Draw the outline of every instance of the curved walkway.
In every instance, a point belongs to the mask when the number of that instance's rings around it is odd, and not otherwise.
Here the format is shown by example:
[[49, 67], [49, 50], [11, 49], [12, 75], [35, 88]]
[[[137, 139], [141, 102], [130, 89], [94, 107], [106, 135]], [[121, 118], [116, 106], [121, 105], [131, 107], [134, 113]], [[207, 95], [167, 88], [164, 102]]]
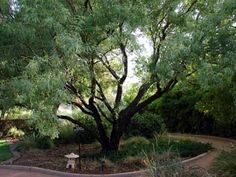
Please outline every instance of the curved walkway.
[[[106, 175], [92, 175], [74, 174], [70, 174], [62, 172], [56, 172], [51, 170], [47, 170], [33, 167], [23, 167], [11, 165], [1, 166], [0, 164], [0, 177], [103, 177], [137, 177], [146, 176], [144, 171], [139, 171], [135, 172], [125, 173]], [[178, 138], [190, 139], [196, 141], [207, 143], [211, 143], [214, 148], [214, 150], [199, 156], [190, 160], [183, 161], [184, 165], [187, 167], [198, 166], [207, 169], [209, 169], [213, 161], [213, 160], [216, 156], [221, 150], [229, 151], [233, 147], [236, 145], [236, 141], [234, 140], [223, 138], [222, 138], [211, 136], [195, 135], [181, 134], [168, 134], [168, 136]]]
[[190, 167], [194, 166], [198, 166], [203, 168], [207, 170], [209, 170], [210, 166], [211, 166], [214, 159], [218, 154], [219, 152], [223, 150], [226, 151], [230, 151], [235, 145], [236, 147], [236, 141], [231, 139], [223, 138], [212, 136], [198, 135], [180, 134], [170, 134], [167, 136], [178, 138], [189, 139], [195, 141], [212, 144], [212, 145], [214, 149], [205, 155], [201, 157], [190, 161], [186, 163], [185, 162], [185, 166]]

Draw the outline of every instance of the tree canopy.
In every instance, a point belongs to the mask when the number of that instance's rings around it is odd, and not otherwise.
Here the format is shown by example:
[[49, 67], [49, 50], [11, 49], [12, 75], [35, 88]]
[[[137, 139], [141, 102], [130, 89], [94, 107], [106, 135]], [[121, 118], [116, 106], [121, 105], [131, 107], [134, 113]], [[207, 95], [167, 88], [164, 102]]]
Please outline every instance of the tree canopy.
[[[235, 75], [236, 64], [235, 49], [235, 0], [137, 0], [47, 0], [43, 1], [35, 0], [22, 0], [14, 1], [2, 0], [0, 4], [0, 62], [1, 78], [0, 109], [5, 110], [14, 105], [20, 105], [33, 111], [33, 119], [39, 130], [43, 135], [57, 136], [57, 124], [58, 118], [68, 120], [82, 127], [96, 137], [101, 144], [104, 151], [114, 150], [118, 149], [120, 139], [132, 118], [136, 113], [175, 87], [178, 83], [188, 81], [199, 81], [204, 88], [217, 85], [221, 87], [226, 82], [231, 84], [232, 79]], [[56, 116], [59, 103], [73, 104], [74, 108], [79, 110], [96, 123], [97, 131], [91, 129], [81, 122], [79, 117]], [[128, 69], [132, 63], [130, 56], [132, 52], [136, 54], [134, 59], [136, 75], [139, 79], [128, 101], [124, 102], [124, 84], [128, 76]], [[152, 56], [141, 55], [142, 48], [137, 41], [137, 30], [150, 40], [152, 49]], [[106, 131], [104, 124], [110, 124], [111, 132]], [[235, 90], [234, 92], [234, 105], [235, 103]]]

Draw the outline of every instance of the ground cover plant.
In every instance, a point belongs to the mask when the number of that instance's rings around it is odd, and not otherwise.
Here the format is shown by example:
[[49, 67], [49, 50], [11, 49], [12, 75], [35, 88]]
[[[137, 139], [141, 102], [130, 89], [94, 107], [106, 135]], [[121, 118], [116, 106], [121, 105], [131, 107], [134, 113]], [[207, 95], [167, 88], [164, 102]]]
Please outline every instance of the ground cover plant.
[[[143, 137], [131, 137], [122, 143], [119, 151], [117, 152], [113, 152], [105, 154], [100, 154], [92, 153], [89, 156], [99, 158], [104, 157], [112, 161], [117, 161], [125, 159], [127, 157], [133, 156], [134, 157], [144, 157], [145, 155], [153, 152], [160, 153], [166, 152], [168, 150], [173, 153], [178, 154], [182, 157], [192, 157], [208, 151], [212, 149], [211, 145], [209, 144], [205, 144], [188, 140], [179, 140], [166, 138], [152, 139], [147, 139]], [[84, 153], [84, 157], [88, 156], [89, 155]]]
[[0, 163], [11, 158], [12, 156], [12, 154], [11, 154], [9, 146], [7, 142], [3, 140], [0, 140]]

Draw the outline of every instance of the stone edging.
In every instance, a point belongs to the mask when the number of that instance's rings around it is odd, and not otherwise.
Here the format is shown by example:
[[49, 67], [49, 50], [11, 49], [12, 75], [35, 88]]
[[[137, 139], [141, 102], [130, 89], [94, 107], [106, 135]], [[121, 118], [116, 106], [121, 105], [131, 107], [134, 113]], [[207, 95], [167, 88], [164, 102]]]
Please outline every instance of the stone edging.
[[[37, 167], [24, 166], [14, 165], [0, 165], [0, 169], [22, 170], [24, 171], [41, 173], [44, 174], [49, 175], [53, 175], [63, 177], [132, 177], [137, 177], [145, 175], [146, 177], [147, 170], [136, 171], [132, 172], [119, 173], [115, 174], [106, 174], [102, 175], [94, 174], [79, 174], [62, 172], [53, 170], [45, 169]], [[205, 153], [204, 153], [189, 159], [181, 161], [184, 164], [203, 158], [213, 151], [209, 151]], [[227, 141], [234, 143], [236, 143], [236, 140], [228, 139], [227, 138], [215, 137], [213, 135], [212, 139], [215, 139]], [[193, 138], [196, 137], [210, 138], [210, 136], [199, 135], [195, 135], [191, 137]], [[175, 135], [182, 135], [180, 134], [172, 134]], [[182, 134], [184, 137], [185, 135]], [[186, 136], [190, 136], [188, 135], [186, 135]]]

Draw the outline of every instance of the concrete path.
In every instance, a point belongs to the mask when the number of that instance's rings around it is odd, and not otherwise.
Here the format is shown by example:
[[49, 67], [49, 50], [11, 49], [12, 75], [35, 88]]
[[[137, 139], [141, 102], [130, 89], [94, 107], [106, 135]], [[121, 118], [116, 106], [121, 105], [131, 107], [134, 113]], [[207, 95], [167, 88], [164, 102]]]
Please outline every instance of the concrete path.
[[236, 141], [234, 140], [229, 139], [225, 138], [221, 138], [212, 136], [196, 135], [180, 134], [169, 134], [170, 137], [172, 137], [184, 139], [189, 139], [195, 141], [212, 144], [212, 145], [214, 149], [206, 155], [202, 157], [185, 164], [186, 167], [190, 167], [195, 166], [201, 167], [207, 170], [209, 170], [215, 157], [223, 150], [225, 151], [229, 151], [233, 148], [232, 147], [236, 146]]
[[[205, 169], [209, 169], [213, 161], [216, 156], [221, 150], [225, 150], [228, 151], [232, 149], [232, 147], [236, 145], [236, 141], [224, 138], [220, 138], [216, 137], [208, 136], [186, 135], [182, 134], [169, 134], [168, 136], [177, 138], [190, 139], [196, 141], [207, 143], [211, 143], [214, 148], [214, 150], [199, 158], [193, 160], [186, 163], [185, 164], [186, 167], [198, 166], [203, 168]], [[53, 174], [51, 170], [48, 174], [47, 169], [46, 171], [37, 169], [35, 171], [34, 169], [29, 167], [27, 171], [27, 168], [19, 170], [20, 169], [13, 166], [5, 167], [7, 166], [0, 166], [0, 177], [74, 177], [86, 177], [94, 177], [96, 176], [95, 175], [85, 175], [73, 174], [57, 173]], [[110, 175], [96, 175], [97, 176], [112, 177], [126, 177], [124, 176], [130, 177], [134, 177], [145, 176], [147, 175], [140, 175], [144, 173], [142, 172], [135, 172], [131, 173], [116, 174]]]
[[0, 169], [0, 177], [57, 177], [59, 176], [55, 176], [43, 174], [34, 172], [29, 172], [18, 170], [2, 169]]

